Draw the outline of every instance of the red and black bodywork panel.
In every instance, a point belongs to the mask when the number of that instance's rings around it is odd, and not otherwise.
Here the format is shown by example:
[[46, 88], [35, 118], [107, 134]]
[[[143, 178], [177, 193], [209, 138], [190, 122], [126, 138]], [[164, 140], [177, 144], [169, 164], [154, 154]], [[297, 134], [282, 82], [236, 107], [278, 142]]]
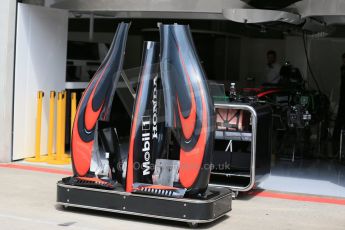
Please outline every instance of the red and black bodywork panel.
[[118, 136], [116, 129], [110, 126], [108, 122], [106, 122], [102, 124], [104, 122], [99, 122], [98, 125], [98, 132], [99, 140], [98, 138], [99, 149], [101, 149], [105, 152], [109, 153], [109, 166], [111, 173], [111, 178], [115, 181], [120, 182], [118, 183], [124, 184], [123, 176], [123, 172], [122, 168], [124, 159], [122, 159], [119, 139]]
[[154, 171], [154, 166], [156, 158], [162, 158], [164, 154], [164, 145], [165, 141], [164, 128], [164, 111], [163, 104], [162, 85], [159, 70], [159, 43], [149, 41], [144, 43], [141, 72], [140, 71], [139, 82], [134, 106], [130, 138], [127, 168], [126, 191], [131, 192], [133, 189], [133, 184], [137, 182], [147, 184], [152, 184], [152, 175]]
[[180, 165], [179, 174], [180, 184], [189, 191], [190, 194], [202, 192], [206, 190], [208, 185], [211, 167], [211, 159], [213, 150], [214, 128], [214, 114], [213, 103], [208, 89], [206, 77], [199, 60], [194, 45], [189, 27], [185, 25], [166, 25], [162, 24], [159, 26], [161, 42], [161, 72], [163, 87], [165, 106], [165, 125], [171, 134], [177, 141], [179, 145], [179, 155]]
[[130, 24], [126, 23], [120, 23], [118, 27], [110, 48], [105, 58], [84, 92], [78, 106], [73, 126], [71, 142], [71, 149], [74, 174], [80, 176], [84, 176], [88, 174], [90, 167], [92, 151], [95, 137], [95, 128], [98, 121], [108, 121], [110, 117], [110, 113], [113, 99], [119, 78], [122, 70], [124, 54], [128, 31]]

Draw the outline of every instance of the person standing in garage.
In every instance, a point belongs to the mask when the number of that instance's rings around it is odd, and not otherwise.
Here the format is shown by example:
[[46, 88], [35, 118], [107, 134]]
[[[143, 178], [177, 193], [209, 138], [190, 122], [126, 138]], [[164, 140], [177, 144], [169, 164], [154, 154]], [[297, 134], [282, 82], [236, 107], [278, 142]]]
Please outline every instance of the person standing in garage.
[[264, 84], [278, 84], [280, 80], [281, 76], [280, 75], [281, 66], [277, 61], [277, 56], [276, 51], [272, 50], [269, 50], [267, 53], [267, 59], [266, 74], [266, 78]]
[[343, 129], [345, 125], [345, 53], [343, 53], [342, 57], [342, 61], [343, 63], [340, 70], [341, 70], [340, 88], [339, 99], [338, 110], [337, 117], [335, 123], [333, 134], [333, 139], [335, 142], [337, 148], [339, 142], [341, 129]]

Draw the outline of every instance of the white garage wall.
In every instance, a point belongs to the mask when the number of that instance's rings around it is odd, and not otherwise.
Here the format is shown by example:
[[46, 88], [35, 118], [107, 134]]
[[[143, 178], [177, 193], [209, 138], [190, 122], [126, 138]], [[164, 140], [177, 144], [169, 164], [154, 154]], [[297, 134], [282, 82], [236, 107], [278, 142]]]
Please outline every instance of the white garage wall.
[[27, 157], [34, 156], [35, 136], [36, 104], [37, 94], [37, 90], [43, 90], [45, 94], [43, 105], [42, 118], [41, 152], [46, 154], [47, 134], [47, 130], [49, 114], [49, 91], [54, 90], [59, 91], [64, 89], [65, 81], [67, 43], [68, 23], [68, 13], [65, 11], [23, 4], [19, 4], [18, 9], [16, 50], [15, 71], [14, 119], [13, 142], [13, 160], [21, 159]]
[[1, 1], [0, 12], [0, 30], [1, 28], [0, 37], [0, 130], [1, 134], [0, 143], [0, 162], [11, 162], [12, 142], [12, 123], [13, 87], [13, 75], [14, 63], [15, 31], [16, 7], [16, 1], [10, 0]]

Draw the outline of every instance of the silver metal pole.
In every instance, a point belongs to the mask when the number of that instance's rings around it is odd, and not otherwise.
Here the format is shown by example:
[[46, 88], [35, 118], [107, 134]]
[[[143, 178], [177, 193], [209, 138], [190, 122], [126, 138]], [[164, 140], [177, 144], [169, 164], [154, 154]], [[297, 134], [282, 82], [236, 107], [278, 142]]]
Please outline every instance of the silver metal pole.
[[92, 13], [90, 14], [89, 29], [89, 41], [93, 41], [94, 35], [94, 14]]

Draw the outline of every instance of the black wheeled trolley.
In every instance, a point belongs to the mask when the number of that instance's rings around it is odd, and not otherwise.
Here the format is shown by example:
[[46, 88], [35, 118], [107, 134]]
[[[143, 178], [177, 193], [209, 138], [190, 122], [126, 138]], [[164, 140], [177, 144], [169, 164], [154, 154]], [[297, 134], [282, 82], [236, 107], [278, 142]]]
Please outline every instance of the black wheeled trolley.
[[119, 135], [116, 126], [116, 116], [112, 112], [113, 101], [122, 67], [126, 40], [130, 23], [120, 23], [106, 57], [84, 92], [75, 116], [71, 142], [71, 148], [74, 176], [62, 179], [57, 185], [57, 203], [66, 207], [74, 207], [134, 215], [185, 222], [194, 227], [199, 223], [213, 222], [231, 210], [232, 191], [228, 188], [208, 187], [211, 170], [214, 134], [212, 101], [208, 89], [204, 72], [194, 49], [189, 27], [185, 25], [158, 24], [162, 39], [160, 43], [149, 41], [144, 43], [142, 66], [140, 74], [132, 116], [132, 122], [129, 136], [123, 135], [124, 139], [128, 139], [128, 151], [122, 154]]
[[74, 207], [133, 215], [149, 217], [184, 222], [188, 223], [190, 227], [195, 227], [200, 223], [205, 223], [212, 222], [223, 216], [231, 210], [232, 198], [231, 190], [224, 188], [218, 188], [212, 187], [208, 188], [205, 197], [199, 198], [177, 198], [163, 197], [139, 194], [125, 192], [120, 185], [113, 190], [107, 190], [68, 185], [59, 180], [57, 187], [57, 203], [65, 207]]

